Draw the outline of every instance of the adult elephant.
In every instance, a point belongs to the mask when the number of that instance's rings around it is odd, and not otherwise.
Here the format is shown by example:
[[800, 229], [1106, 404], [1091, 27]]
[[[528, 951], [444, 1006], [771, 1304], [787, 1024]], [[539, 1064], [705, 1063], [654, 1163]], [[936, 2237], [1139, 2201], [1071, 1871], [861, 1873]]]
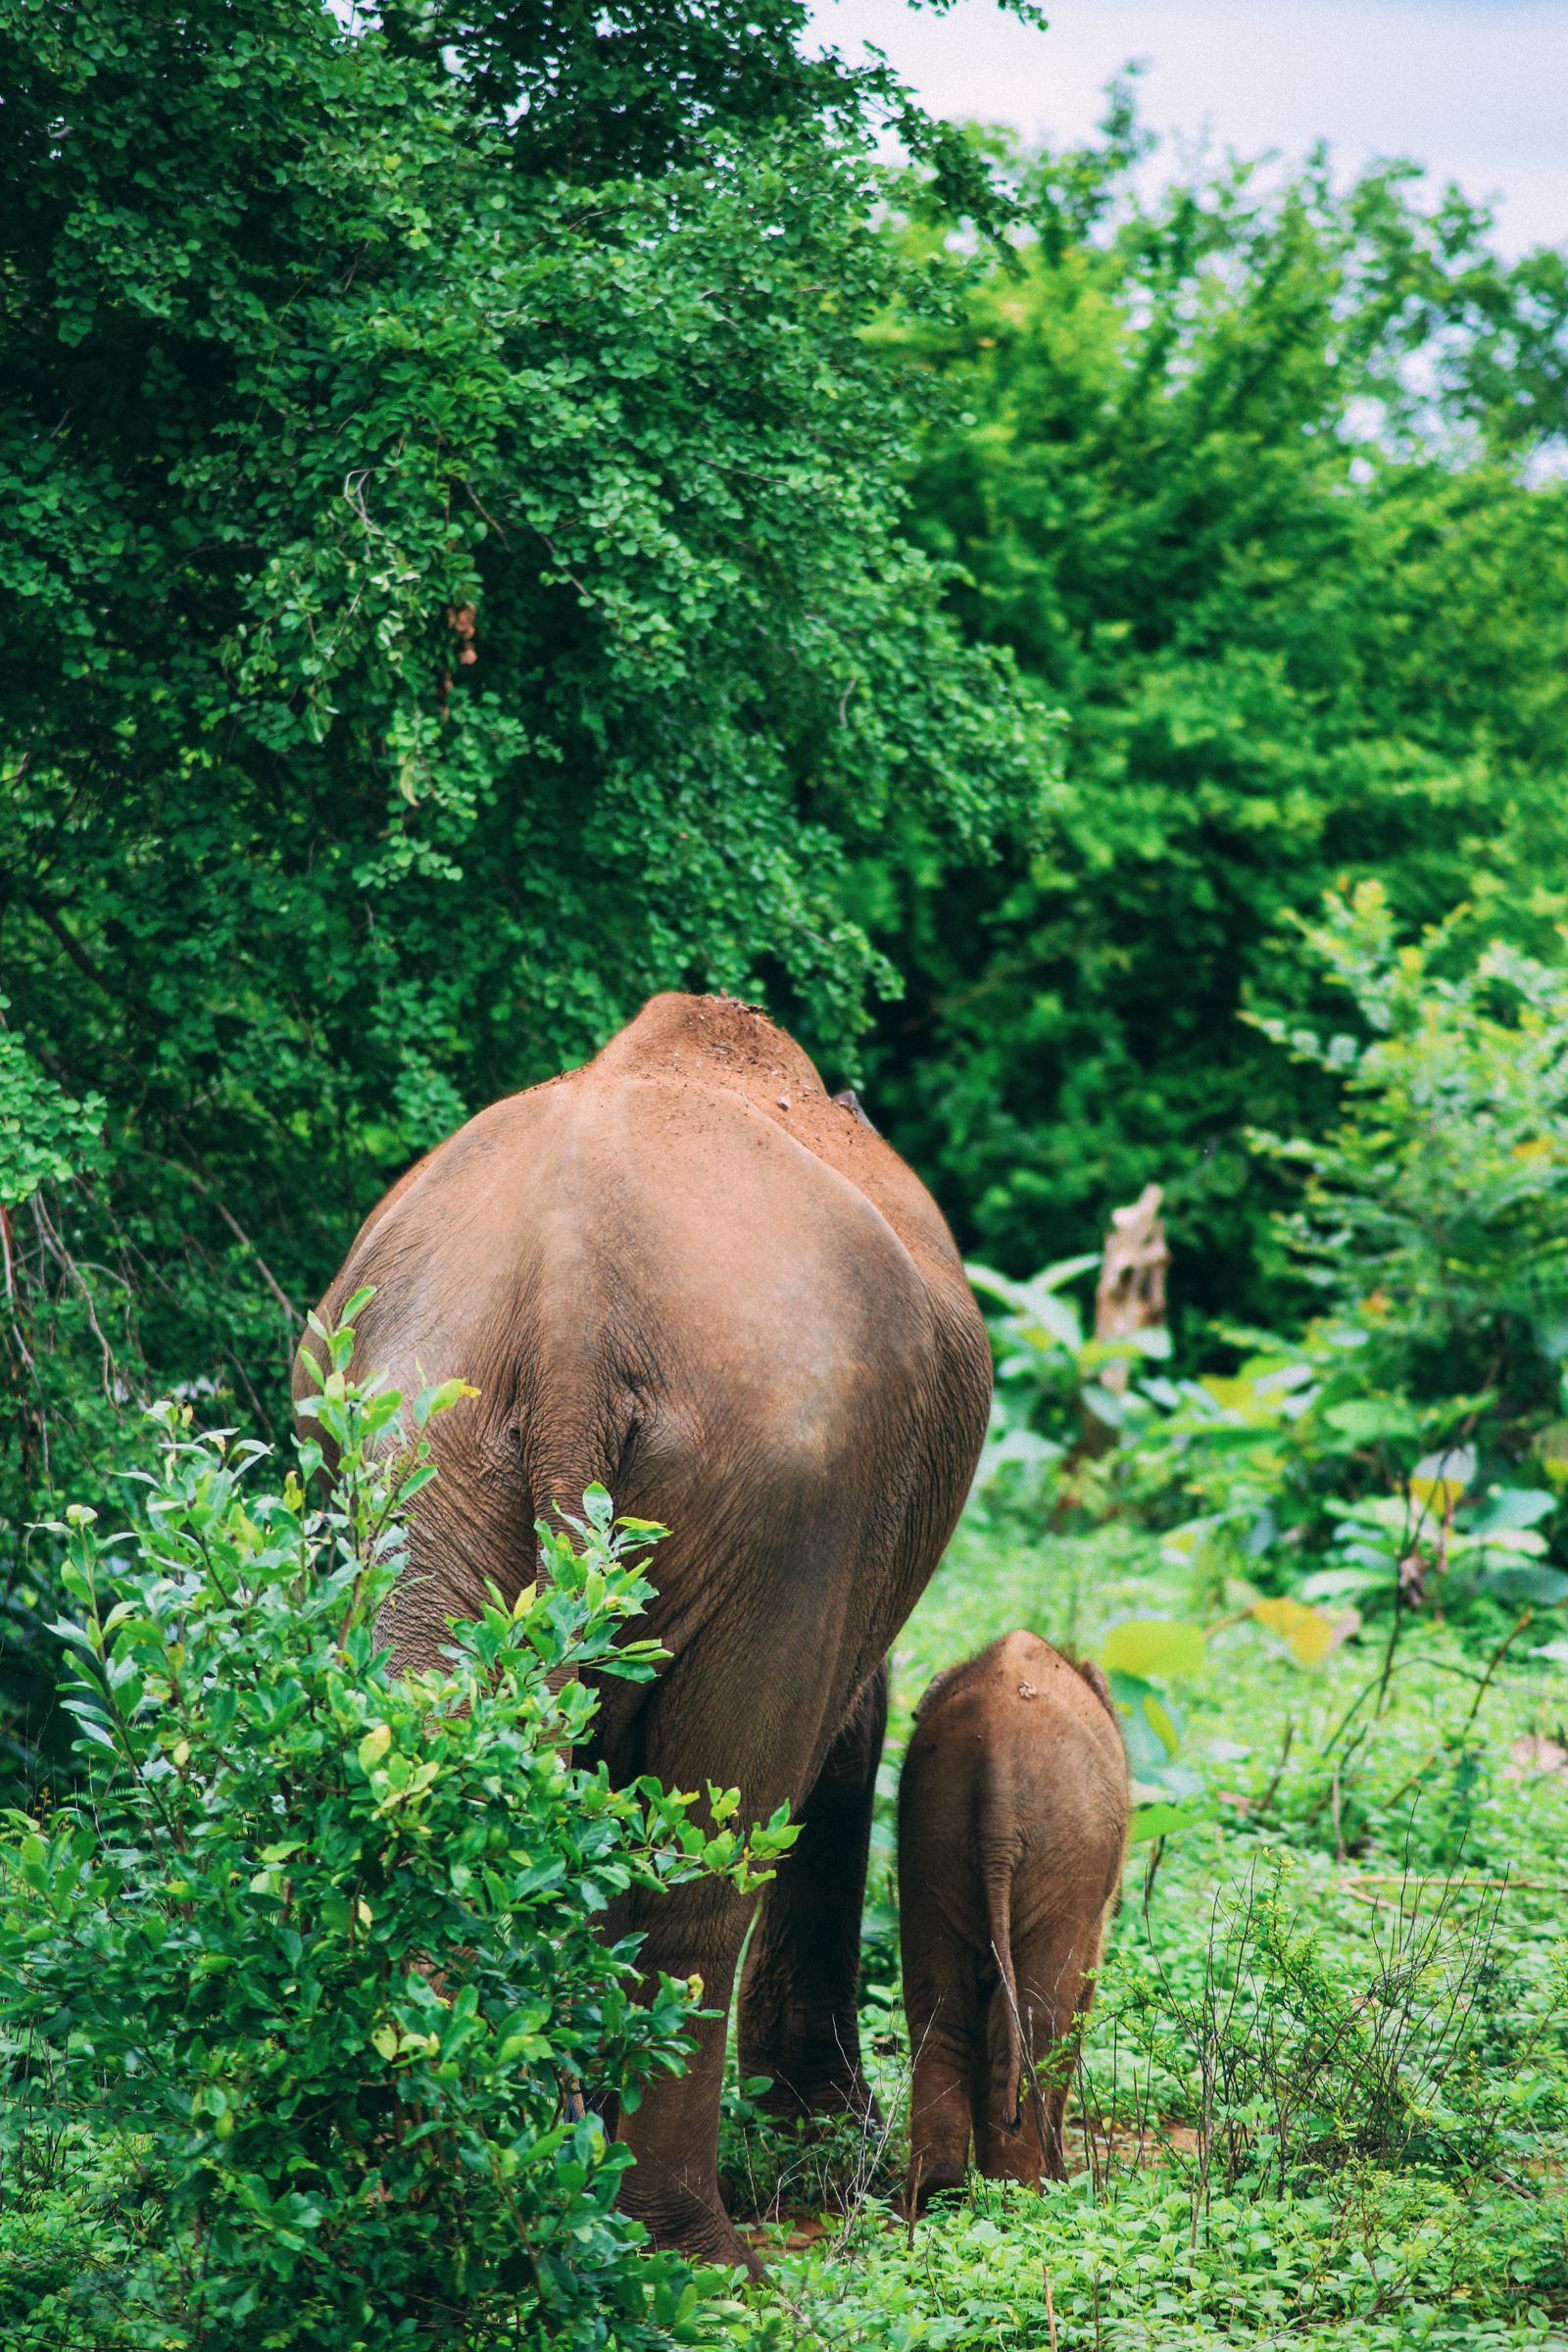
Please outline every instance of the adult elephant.
[[[439, 1475], [416, 1506], [410, 1580], [389, 1620], [396, 1663], [411, 1668], [434, 1659], [450, 1619], [477, 1614], [490, 1580], [512, 1596], [536, 1574], [535, 1519], [603, 1482], [622, 1511], [664, 1523], [651, 1621], [669, 1661], [650, 1686], [606, 1680], [594, 1745], [617, 1781], [650, 1772], [671, 1787], [739, 1786], [744, 1819], [794, 1807], [802, 1833], [763, 1900], [740, 2000], [741, 2070], [769, 2076], [799, 2111], [868, 2110], [856, 2010], [859, 1926], [875, 1774], [885, 1718], [885, 1655], [952, 1534], [983, 1437], [991, 1384], [987, 1337], [944, 1219], [920, 1183], [849, 1101], [830, 1098], [802, 1049], [754, 1008], [724, 997], [657, 996], [590, 1064], [483, 1111], [405, 1176], [365, 1222], [320, 1311], [328, 1320], [363, 1284], [375, 1292], [357, 1319], [357, 1360], [406, 1392], [459, 1374], [480, 1394], [432, 1427]], [[714, 2172], [724, 2032], [715, 2019], [683, 2077], [656, 2082], [618, 2129], [637, 2159], [622, 2197], [658, 2240], [723, 2262], [749, 2258], [721, 2204]], [[726, 2010], [750, 1907], [731, 1887], [710, 1884], [642, 1898], [612, 1928], [641, 1930], [646, 1968], [702, 1977], [711, 2004]], [[295, 1399], [314, 1392], [301, 1363]]]

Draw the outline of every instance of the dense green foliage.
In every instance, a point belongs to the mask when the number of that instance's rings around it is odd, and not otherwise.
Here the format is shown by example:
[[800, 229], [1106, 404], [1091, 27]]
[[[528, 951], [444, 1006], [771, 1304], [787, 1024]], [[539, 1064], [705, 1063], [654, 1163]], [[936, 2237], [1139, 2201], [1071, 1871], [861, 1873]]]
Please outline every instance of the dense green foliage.
[[[591, 1492], [579, 1542], [543, 1530], [549, 1582], [458, 1632], [441, 1670], [394, 1679], [373, 1630], [405, 1560], [405, 1513], [431, 1469], [385, 1442], [402, 1400], [346, 1388], [341, 1367], [327, 1375], [317, 1421], [340, 1465], [330, 1506], [307, 1511], [301, 1478], [261, 1491], [259, 1448], [187, 1433], [188, 1409], [161, 1415], [162, 1455], [131, 1532], [108, 1539], [74, 1509], [66, 1581], [85, 1783], [80, 1797], [0, 1842], [0, 2337], [42, 2352], [220, 2343], [349, 2347], [689, 2342], [698, 2290], [684, 2264], [638, 2255], [639, 2230], [612, 2209], [626, 2153], [564, 2100], [576, 2082], [635, 2103], [643, 2080], [681, 2059], [699, 1984], [640, 1987], [631, 1946], [599, 1940], [605, 1907], [617, 1891], [720, 1871], [749, 1886], [789, 1835], [699, 1829], [687, 1797], [646, 1784], [620, 1791], [573, 1758], [597, 1708], [583, 1672], [648, 1679], [660, 1652], [622, 1637], [653, 1590], [631, 1558], [660, 1530], [612, 1524], [608, 1496]], [[416, 1400], [414, 1424], [461, 1405], [457, 1383]], [[84, 2144], [100, 2180], [82, 2204], [79, 2162]], [[321, 1456], [312, 1441], [298, 1462], [307, 1484]]]
[[1348, 902], [1333, 895], [1307, 939], [1352, 1003], [1362, 1036], [1264, 1024], [1269, 1035], [1343, 1087], [1343, 1113], [1320, 1141], [1265, 1139], [1266, 1148], [1308, 1171], [1304, 1198], [1286, 1234], [1319, 1293], [1365, 1314], [1384, 1375], [1426, 1392], [1488, 1387], [1501, 1394], [1525, 1428], [1549, 1418], [1556, 1388], [1548, 1367], [1568, 1352], [1568, 984], [1563, 967], [1525, 956], [1499, 943], [1456, 955], [1456, 921], [1401, 946], [1381, 886], [1368, 882]]
[[[1396, 1645], [1408, 1610], [1435, 1609], [1462, 1619], [1478, 1642], [1503, 1638], [1522, 1610], [1555, 1608], [1568, 1599], [1568, 1318], [1565, 1314], [1564, 983], [1561, 968], [1466, 938], [1458, 921], [1401, 945], [1380, 886], [1367, 882], [1349, 900], [1333, 897], [1303, 939], [1340, 995], [1339, 1019], [1327, 1028], [1262, 1023], [1277, 1045], [1333, 1078], [1342, 1096], [1336, 1122], [1316, 1141], [1256, 1137], [1256, 1145], [1305, 1181], [1279, 1236], [1321, 1312], [1280, 1336], [1232, 1326], [1225, 1336], [1241, 1359], [1225, 1373], [1174, 1362], [1164, 1328], [1110, 1346], [1090, 1334], [1070, 1294], [1089, 1264], [1070, 1259], [1020, 1283], [976, 1267], [977, 1284], [1000, 1299], [997, 1417], [980, 1475], [992, 1508], [1012, 1525], [1083, 1525], [1125, 1512], [1153, 1527], [1215, 1587], [1242, 1573], [1299, 1619], [1307, 1643], [1330, 1638], [1311, 1609], [1345, 1607], [1384, 1621]], [[1108, 1456], [1082, 1449], [1085, 1408], [1122, 1440]]]
[[[819, 1046], [843, 1053], [889, 973], [838, 888], [850, 845], [877, 837], [896, 798], [902, 841], [939, 863], [1035, 829], [1051, 760], [994, 654], [966, 648], [939, 606], [937, 573], [902, 532], [899, 480], [912, 411], [861, 331], [927, 279], [872, 228], [871, 128], [892, 111], [953, 187], [976, 182], [959, 141], [918, 122], [884, 74], [802, 57], [797, 0], [738, 12], [635, 0], [608, 21], [564, 5], [393, 7], [349, 24], [323, 0], [257, 0], [207, 10], [0, 4], [0, 350], [8, 661], [0, 690], [0, 919], [11, 1030], [0, 1071], [0, 1213], [7, 1214], [0, 1514], [16, 1527], [45, 1491], [91, 1492], [117, 1401], [217, 1381], [254, 1429], [276, 1428], [288, 1348], [363, 1211], [403, 1165], [485, 1102], [586, 1056], [657, 987], [724, 985], [765, 995]], [[13, 1706], [23, 1703], [15, 1653], [39, 1636], [15, 1545], [1, 1568]], [[44, 1117], [19, 1166], [9, 1147], [17, 1099]]]
[[[1295, 926], [1339, 877], [1380, 877], [1400, 926], [1437, 922], [1466, 899], [1514, 946], [1556, 954], [1568, 840], [1568, 259], [1548, 251], [1505, 267], [1489, 246], [1485, 213], [1384, 169], [1346, 188], [1321, 161], [1288, 178], [1215, 160], [1141, 203], [1133, 174], [1143, 145], [1123, 105], [1098, 147], [1017, 168], [1023, 223], [1013, 256], [968, 264], [961, 318], [890, 324], [889, 344], [938, 375], [951, 406], [925, 437], [913, 495], [926, 545], [968, 575], [954, 602], [973, 639], [1012, 649], [1026, 677], [1067, 712], [1065, 800], [1048, 841], [943, 888], [868, 867], [861, 882], [907, 987], [878, 1040], [876, 1099], [918, 1164], [941, 1185], [977, 1253], [1017, 1273], [1085, 1246], [1107, 1210], [1152, 1178], [1167, 1186], [1181, 1300], [1272, 1317], [1266, 1193], [1250, 1165], [1248, 1128], [1312, 1134], [1330, 1112], [1334, 1090], [1272, 1053], [1236, 1018], [1245, 1007], [1291, 1017], [1314, 1009], [1322, 992]], [[906, 246], [936, 256], [945, 226], [914, 209]]]

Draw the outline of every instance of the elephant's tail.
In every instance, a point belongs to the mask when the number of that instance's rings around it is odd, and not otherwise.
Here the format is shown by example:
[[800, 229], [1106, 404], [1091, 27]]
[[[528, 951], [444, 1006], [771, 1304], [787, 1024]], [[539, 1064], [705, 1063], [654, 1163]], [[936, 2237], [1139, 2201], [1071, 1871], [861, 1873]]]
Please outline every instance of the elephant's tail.
[[[604, 1487], [618, 1505], [617, 1484], [623, 1450], [623, 1433], [612, 1427], [609, 1414], [578, 1426], [577, 1416], [545, 1413], [523, 1431], [523, 1466], [536, 1519], [563, 1531], [567, 1520], [581, 1519], [585, 1494], [591, 1487]], [[541, 1585], [549, 1579], [546, 1558], [541, 1549], [536, 1572]]]
[[[551, 1428], [548, 1434], [537, 1428], [524, 1434], [523, 1465], [532, 1506], [533, 1523], [575, 1538], [567, 1522], [582, 1519], [585, 1495], [591, 1487], [604, 1486], [615, 1502], [621, 1449], [617, 1443], [612, 1450], [605, 1438], [570, 1429]], [[541, 1539], [534, 1545], [534, 1589], [541, 1596], [552, 1581], [549, 1549]], [[547, 1687], [556, 1696], [577, 1676], [575, 1666], [553, 1666], [547, 1677]]]
[[994, 2066], [1001, 2075], [1002, 2104], [1000, 2120], [1007, 2129], [1015, 2128], [1020, 2118], [1020, 2098], [1024, 2060], [1024, 2044], [1012, 1952], [1010, 1906], [1013, 1858], [1010, 1850], [1003, 1850], [987, 1861], [985, 1875], [988, 1926], [1000, 1982], [993, 1996], [990, 2036]]

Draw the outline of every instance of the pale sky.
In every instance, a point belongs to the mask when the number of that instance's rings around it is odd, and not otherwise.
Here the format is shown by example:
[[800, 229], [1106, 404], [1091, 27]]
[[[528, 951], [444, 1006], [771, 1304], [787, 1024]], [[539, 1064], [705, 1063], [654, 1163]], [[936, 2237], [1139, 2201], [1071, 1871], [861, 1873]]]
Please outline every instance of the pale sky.
[[815, 0], [818, 36], [854, 56], [865, 40], [881, 48], [933, 113], [1011, 123], [1027, 135], [1079, 141], [1099, 118], [1102, 85], [1131, 57], [1152, 61], [1143, 85], [1143, 114], [1154, 128], [1194, 136], [1207, 128], [1218, 143], [1248, 155], [1273, 149], [1296, 158], [1324, 136], [1345, 168], [1378, 156], [1411, 156], [1475, 197], [1497, 199], [1500, 241], [1512, 252], [1534, 243], [1568, 243], [1568, 0], [1046, 0], [1050, 30], [1033, 32], [989, 0], [961, 0], [943, 18], [893, 0]]

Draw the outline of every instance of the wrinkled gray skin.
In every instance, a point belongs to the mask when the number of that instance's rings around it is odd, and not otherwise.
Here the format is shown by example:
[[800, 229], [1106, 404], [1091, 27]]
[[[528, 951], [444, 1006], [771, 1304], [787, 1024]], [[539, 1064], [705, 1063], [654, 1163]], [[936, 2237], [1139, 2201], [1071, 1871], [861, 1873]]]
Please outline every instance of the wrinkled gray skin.
[[[476, 1614], [491, 1579], [511, 1597], [536, 1575], [534, 1521], [602, 1481], [619, 1509], [672, 1530], [654, 1557], [651, 1626], [671, 1658], [650, 1687], [605, 1681], [593, 1748], [619, 1783], [650, 1772], [671, 1787], [739, 1786], [747, 1821], [790, 1804], [804, 1828], [762, 1905], [740, 2002], [741, 2070], [771, 2077], [796, 2111], [870, 2110], [855, 2017], [859, 1929], [874, 1779], [885, 1718], [885, 1652], [939, 1559], [964, 1498], [988, 1418], [991, 1368], [986, 1334], [944, 1221], [925, 1190], [857, 1109], [829, 1099], [806, 1054], [759, 1012], [727, 998], [656, 997], [589, 1066], [486, 1109], [407, 1175], [368, 1218], [319, 1312], [328, 1321], [363, 1284], [376, 1291], [357, 1319], [356, 1371], [383, 1373], [404, 1393], [458, 1374], [480, 1392], [433, 1425], [439, 1475], [416, 1503], [410, 1573], [386, 1629], [401, 1666], [433, 1659], [449, 1619]], [[684, 2078], [651, 2083], [636, 2114], [609, 2119], [637, 2157], [622, 2198], [660, 2241], [722, 2262], [753, 2259], [723, 2211], [713, 2177], [724, 2027], [711, 2023]], [[726, 2009], [751, 1905], [728, 1888], [711, 1884], [628, 1902], [607, 1932], [642, 1931], [647, 1970], [702, 1975], [710, 2004]], [[295, 1398], [315, 1393], [300, 1365]]]
[[905, 2000], [914, 2065], [906, 2211], [964, 2179], [972, 2137], [976, 2167], [987, 2177], [1037, 2181], [1066, 2177], [1061, 2136], [1068, 2057], [1093, 1996], [1093, 1977], [1119, 1886], [1129, 1810], [1128, 1768], [1103, 1678], [1096, 1666], [1075, 1668], [1036, 1636], [1019, 1630], [932, 1682], [917, 1710], [900, 1788], [899, 1876]]

